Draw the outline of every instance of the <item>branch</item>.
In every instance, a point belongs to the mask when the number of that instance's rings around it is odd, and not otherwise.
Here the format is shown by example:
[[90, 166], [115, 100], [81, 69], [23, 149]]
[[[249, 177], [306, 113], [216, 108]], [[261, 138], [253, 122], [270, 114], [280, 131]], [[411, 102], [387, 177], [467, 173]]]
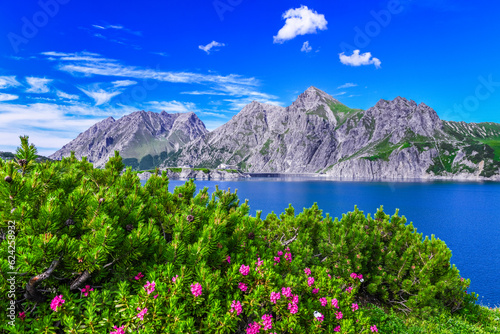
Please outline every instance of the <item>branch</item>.
[[45, 298], [36, 288], [40, 283], [50, 277], [52, 273], [58, 265], [62, 257], [61, 255], [58, 259], [53, 261], [50, 266], [46, 271], [41, 274], [35, 276], [30, 279], [26, 286], [26, 290], [25, 297], [29, 300], [39, 302], [44, 302]]
[[70, 286], [70, 290], [75, 290], [79, 288], [89, 277], [90, 279], [90, 274], [86, 269], [81, 276], [74, 280], [72, 284]]
[[[294, 231], [295, 229], [295, 236], [292, 238], [284, 242], [284, 244], [282, 241], [282, 246], [284, 247], [296, 240], [298, 236], [298, 232], [297, 232], [299, 228], [295, 228]], [[281, 241], [285, 235], [284, 234], [280, 241], [281, 243]]]

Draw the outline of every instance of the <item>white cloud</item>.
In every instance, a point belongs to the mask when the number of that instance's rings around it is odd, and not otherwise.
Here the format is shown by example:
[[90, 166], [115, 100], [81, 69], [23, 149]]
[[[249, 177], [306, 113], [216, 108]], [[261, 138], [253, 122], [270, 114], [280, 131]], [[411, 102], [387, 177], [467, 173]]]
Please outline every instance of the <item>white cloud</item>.
[[354, 50], [353, 54], [351, 56], [347, 56], [343, 53], [339, 54], [339, 57], [342, 64], [353, 66], [370, 65], [375, 65], [376, 68], [380, 68], [381, 62], [378, 58], [372, 57], [371, 53], [369, 52], [364, 53], [360, 55], [360, 50]]
[[113, 91], [109, 92], [102, 89], [98, 89], [88, 90], [81, 88], [79, 88], [80, 90], [90, 97], [95, 100], [95, 106], [98, 106], [107, 103], [114, 97], [122, 93], [121, 91]]
[[15, 95], [9, 94], [0, 93], [0, 102], [5, 101], [15, 100], [18, 99], [19, 96]]
[[56, 93], [59, 98], [69, 100], [78, 100], [79, 98], [79, 96], [77, 95], [69, 94], [58, 90]]
[[353, 83], [346, 83], [338, 87], [336, 88], [338, 89], [342, 89], [354, 87], [358, 86], [357, 84]]
[[[212, 71], [208, 74], [204, 74], [189, 72], [179, 72], [163, 71], [159, 69], [151, 69], [124, 65], [113, 59], [107, 59], [98, 54], [90, 55], [81, 53], [67, 54], [60, 54], [53, 52], [43, 54], [52, 57], [58, 57], [54, 61], [58, 62], [57, 66], [59, 70], [70, 73], [76, 76], [94, 76], [117, 77], [140, 80], [155, 80], [160, 82], [181, 83], [207, 85], [210, 89], [183, 92], [183, 94], [192, 95], [210, 95], [231, 96], [244, 99], [239, 104], [235, 98], [227, 101], [236, 109], [235, 103], [239, 106], [247, 101], [258, 100], [262, 102], [278, 104], [277, 97], [266, 93], [260, 92], [258, 88], [260, 82], [256, 79], [252, 77], [244, 77], [236, 74], [224, 75], [219, 75]], [[101, 87], [95, 86], [94, 91]]]
[[274, 43], [281, 43], [294, 38], [299, 35], [311, 34], [315, 33], [319, 30], [327, 30], [327, 22], [323, 14], [319, 14], [315, 11], [311, 10], [306, 6], [301, 6], [300, 8], [290, 9], [283, 14], [283, 19], [286, 19], [285, 24], [279, 31], [277, 35], [273, 37], [274, 39]]
[[302, 47], [301, 50], [302, 52], [306, 52], [307, 53], [311, 51], [312, 51], [312, 47], [310, 46], [308, 41], [304, 42]]
[[[103, 58], [99, 55], [92, 55], [80, 53], [62, 54], [56, 59], [47, 59], [59, 62], [58, 67], [59, 70], [73, 74], [82, 74], [86, 76], [97, 75], [115, 77], [123, 77], [139, 79], [150, 79], [167, 82], [178, 83], [208, 83], [223, 84], [228, 83], [232, 84], [256, 86], [260, 83], [254, 77], [247, 78], [234, 74], [224, 76], [220, 75], [203, 74], [188, 72], [180, 72], [164, 71], [133, 66], [122, 65], [118, 61], [113, 59]], [[41, 54], [54, 57], [56, 53], [50, 52], [50, 54], [46, 53]]]
[[346, 94], [346, 92], [341, 92], [337, 93], [332, 95], [333, 96], [341, 96]]
[[0, 89], [4, 89], [7, 88], [22, 85], [17, 81], [15, 76], [0, 76]]
[[138, 83], [136, 81], [128, 80], [118, 80], [111, 83], [116, 87], [114, 88], [121, 87], [125, 87], [135, 85]]
[[26, 92], [31, 93], [35, 93], [39, 94], [44, 93], [48, 93], [50, 90], [48, 86], [47, 85], [54, 80], [44, 78], [30, 77], [26, 77], [26, 79], [27, 83], [31, 86], [30, 88], [26, 90]]
[[206, 45], [207, 46], [199, 45], [199, 49], [203, 50], [204, 51], [208, 54], [209, 54], [212, 48], [215, 48], [214, 51], [215, 51], [219, 50], [217, 48], [225, 46], [225, 44], [224, 43], [220, 43], [215, 41], [212, 41], [212, 42]]
[[194, 95], [220, 95], [224, 96], [229, 94], [221, 92], [213, 91], [213, 90], [211, 91], [192, 91], [182, 92], [179, 94]]
[[181, 102], [177, 101], [173, 100], [175, 101], [161, 101], [163, 102], [153, 101], [147, 103], [147, 104], [151, 110], [152, 110], [181, 113], [185, 113], [193, 111], [193, 112], [197, 110], [196, 106], [194, 103], [188, 102]]
[[138, 31], [135, 31], [127, 28], [122, 25], [113, 25], [109, 24], [107, 25], [92, 25], [93, 28], [100, 30], [115, 30], [124, 31], [131, 34], [138, 36], [142, 36], [142, 32]]

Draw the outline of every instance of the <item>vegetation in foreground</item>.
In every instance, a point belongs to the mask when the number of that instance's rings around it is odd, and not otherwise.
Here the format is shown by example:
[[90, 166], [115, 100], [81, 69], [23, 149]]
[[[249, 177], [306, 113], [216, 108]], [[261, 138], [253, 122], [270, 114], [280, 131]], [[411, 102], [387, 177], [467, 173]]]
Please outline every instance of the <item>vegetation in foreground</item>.
[[433, 237], [424, 239], [404, 217], [386, 215], [381, 209], [372, 217], [356, 209], [339, 219], [324, 216], [316, 205], [297, 214], [291, 206], [280, 215], [270, 214], [264, 219], [250, 216], [248, 202], [240, 204], [236, 193], [217, 189], [210, 197], [206, 188], [197, 193], [192, 180], [169, 193], [166, 174], [152, 176], [143, 188], [137, 175], [129, 168], [122, 174], [124, 165], [117, 151], [103, 170], [94, 168], [85, 158], [79, 161], [73, 156], [58, 162], [35, 163], [36, 148], [21, 136], [21, 145], [13, 161], [0, 161], [0, 291], [9, 298], [1, 298], [0, 330], [4, 333], [356, 333], [499, 333], [500, 312], [476, 305], [477, 295], [467, 291], [470, 281], [460, 277], [457, 267], [450, 265], [451, 252], [444, 242]]

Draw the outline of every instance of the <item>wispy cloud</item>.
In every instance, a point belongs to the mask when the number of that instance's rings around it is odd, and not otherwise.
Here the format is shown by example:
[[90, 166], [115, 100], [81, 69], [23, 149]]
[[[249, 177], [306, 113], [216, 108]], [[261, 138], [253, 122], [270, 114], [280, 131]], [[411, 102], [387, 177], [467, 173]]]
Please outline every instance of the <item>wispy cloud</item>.
[[138, 83], [136, 81], [128, 80], [116, 80], [118, 81], [113, 81], [112, 83], [116, 88], [121, 87], [125, 87], [135, 85]]
[[97, 107], [81, 102], [73, 101], [68, 104], [52, 103], [39, 103], [17, 104], [5, 102], [0, 104], [0, 150], [14, 150], [19, 144], [19, 135], [28, 135], [31, 142], [35, 144], [39, 150], [39, 154], [46, 155], [50, 155], [75, 138], [80, 133], [86, 130], [91, 126], [105, 118], [111, 116], [118, 118], [137, 110], [127, 107]]
[[182, 92], [179, 94], [192, 95], [220, 95], [224, 96], [225, 95], [229, 95], [228, 93], [220, 92], [212, 90], [210, 91], [190, 91]]
[[[79, 53], [71, 54], [65, 54], [54, 59], [56, 53], [50, 52], [52, 59], [47, 58], [58, 63], [57, 67], [59, 70], [73, 74], [82, 74], [86, 76], [91, 76], [96, 75], [114, 77], [122, 77], [138, 79], [150, 79], [167, 82], [176, 83], [196, 83], [201, 84], [205, 83], [224, 84], [233, 84], [255, 86], [259, 84], [258, 80], [252, 77], [247, 78], [234, 74], [226, 75], [204, 74], [189, 72], [182, 72], [164, 71], [141, 67], [124, 65], [114, 59], [104, 58], [100, 55], [92, 56]], [[84, 55], [86, 59], [79, 59]], [[47, 56], [49, 53], [41, 53]]]
[[279, 31], [277, 35], [273, 37], [274, 39], [274, 43], [281, 43], [294, 38], [299, 35], [301, 35], [317, 33], [317, 30], [327, 30], [327, 22], [323, 14], [319, 14], [315, 11], [310, 9], [306, 6], [301, 6], [300, 8], [290, 9], [283, 14], [283, 19], [286, 19], [285, 24]]
[[208, 54], [214, 49], [213, 51], [218, 51], [219, 49], [217, 48], [225, 46], [225, 44], [214, 41], [212, 41], [212, 42], [204, 46], [203, 45], [199, 45], [199, 49], [200, 49], [204, 51]]
[[0, 76], [0, 89], [4, 89], [6, 88], [20, 86], [21, 84], [17, 81], [15, 76]]
[[351, 56], [347, 56], [343, 53], [339, 54], [339, 56], [341, 63], [346, 65], [353, 66], [371, 65], [375, 65], [376, 68], [380, 68], [381, 62], [378, 58], [372, 57], [371, 53], [369, 52], [365, 52], [367, 53], [360, 54], [360, 50], [354, 50], [353, 54]]
[[69, 94], [58, 90], [56, 93], [57, 96], [62, 99], [71, 100], [78, 100], [80, 97], [77, 95]]
[[308, 41], [307, 41], [305, 42], [304, 42], [302, 47], [301, 50], [303, 52], [310, 53], [308, 52], [312, 51], [312, 47], [310, 45]]
[[197, 110], [196, 104], [189, 102], [180, 102], [175, 100], [173, 101], [152, 101], [147, 103], [148, 107], [153, 111], [164, 111], [169, 112], [182, 113], [193, 112]]
[[0, 93], [0, 102], [5, 101], [9, 101], [18, 99], [19, 97], [18, 95], [8, 94]]
[[342, 89], [354, 87], [358, 86], [357, 84], [353, 83], [346, 83], [338, 87], [336, 88], [338, 89]]
[[121, 91], [106, 91], [100, 88], [86, 90], [88, 89], [79, 88], [80, 90], [90, 97], [95, 100], [95, 106], [103, 105], [103, 104], [107, 103], [114, 97], [122, 93]]
[[49, 83], [53, 81], [54, 80], [44, 78], [32, 77], [26, 77], [27, 82], [31, 87], [26, 90], [26, 92], [31, 93], [38, 93], [36, 94], [48, 93], [50, 90], [48, 86]]
[[114, 30], [123, 31], [133, 35], [140, 36], [142, 36], [142, 32], [138, 31], [135, 31], [127, 28], [122, 25], [115, 25], [109, 24], [103, 25], [99, 25], [95, 24], [97, 25], [92, 25], [92, 27], [98, 30]]

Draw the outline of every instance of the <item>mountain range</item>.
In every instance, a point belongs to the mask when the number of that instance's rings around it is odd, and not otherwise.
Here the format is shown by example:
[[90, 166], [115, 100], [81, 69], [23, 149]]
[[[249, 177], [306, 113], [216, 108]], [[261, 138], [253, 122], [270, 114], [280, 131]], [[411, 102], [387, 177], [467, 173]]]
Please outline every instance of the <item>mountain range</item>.
[[311, 86], [288, 107], [283, 107], [265, 104], [254, 101], [246, 106], [228, 122], [209, 133], [203, 123], [194, 113], [180, 114], [156, 113], [139, 111], [115, 120], [111, 117], [96, 124], [49, 157], [57, 160], [75, 150], [77, 157], [85, 156], [98, 167], [102, 167], [114, 150], [119, 150], [126, 164], [136, 169], [146, 169], [158, 166], [163, 168], [186, 165], [207, 168], [217, 168], [220, 164], [237, 165], [242, 171], [284, 173], [317, 173], [339, 178], [396, 179], [431, 178], [491, 179], [500, 180], [500, 123], [471, 123], [442, 121], [431, 107], [400, 97], [391, 101], [382, 100], [367, 110], [349, 108], [328, 94]]

